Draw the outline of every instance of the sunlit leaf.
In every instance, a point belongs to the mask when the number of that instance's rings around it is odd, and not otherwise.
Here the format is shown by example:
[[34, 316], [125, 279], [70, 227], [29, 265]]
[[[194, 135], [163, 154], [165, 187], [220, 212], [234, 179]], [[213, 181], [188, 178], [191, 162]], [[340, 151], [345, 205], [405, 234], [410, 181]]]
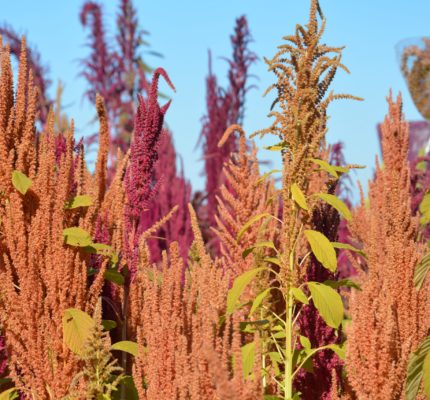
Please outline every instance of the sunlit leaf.
[[264, 218], [268, 217], [268, 218], [272, 217], [272, 215], [268, 213], [264, 213], [254, 216], [247, 221], [240, 230], [237, 235], [237, 240], [240, 240], [241, 238], [248, 229], [255, 223], [259, 221]]
[[331, 242], [334, 248], [341, 249], [343, 249], [355, 252], [359, 254], [365, 258], [367, 258], [366, 254], [361, 250], [347, 243], [335, 242]]
[[32, 184], [32, 180], [29, 178], [23, 173], [15, 169], [12, 173], [12, 183], [15, 189], [23, 195], [25, 195]]
[[414, 285], [417, 289], [421, 288], [425, 280], [430, 269], [430, 252], [429, 252], [420, 260], [415, 269], [414, 276]]
[[18, 398], [19, 396], [17, 389], [13, 387], [14, 388], [10, 388], [0, 393], [0, 400], [13, 400]]
[[309, 304], [309, 301], [302, 289], [294, 287], [291, 287], [292, 295], [293, 293], [294, 298], [304, 304]]
[[118, 270], [114, 269], [106, 269], [104, 273], [104, 278], [109, 281], [121, 286], [124, 285], [125, 281], [125, 279], [124, 277]]
[[426, 354], [426, 355], [423, 362], [423, 378], [422, 376], [423, 381], [423, 385], [424, 391], [427, 397], [430, 398], [430, 352]]
[[346, 351], [345, 347], [337, 344], [330, 344], [326, 346], [328, 347], [326, 348], [333, 350], [336, 354], [341, 360], [344, 360], [346, 356]]
[[309, 160], [320, 166], [320, 168], [331, 175], [336, 178], [338, 178], [338, 173], [337, 173], [335, 168], [327, 162], [323, 160], [312, 158]]
[[253, 369], [254, 365], [255, 355], [255, 342], [251, 342], [241, 347], [242, 361], [243, 374], [244, 378], [248, 377], [251, 373]]
[[84, 247], [88, 246], [92, 244], [92, 240], [91, 236], [88, 232], [83, 229], [79, 227], [71, 227], [63, 230], [63, 235], [65, 239], [66, 244], [79, 247]]
[[272, 288], [268, 288], [262, 292], [254, 299], [251, 309], [249, 313], [250, 316], [256, 311], [261, 304], [265, 298], [269, 293], [271, 289]]
[[232, 288], [228, 291], [227, 300], [227, 315], [231, 314], [235, 311], [237, 303], [239, 299], [243, 293], [248, 284], [255, 278], [255, 276], [266, 268], [256, 268], [245, 272], [239, 276], [235, 279]]
[[314, 196], [318, 197], [323, 200], [337, 210], [345, 219], [349, 221], [352, 219], [352, 215], [349, 209], [345, 203], [340, 199], [337, 196], [325, 193], [319, 193]]
[[311, 349], [312, 347], [310, 340], [307, 337], [300, 335], [299, 339], [302, 346], [306, 349]]
[[88, 314], [81, 310], [74, 308], [65, 309], [62, 320], [63, 330], [63, 337], [65, 343], [71, 351], [78, 355], [82, 355], [85, 344], [87, 341], [95, 324], [94, 320]]
[[423, 367], [424, 361], [430, 352], [430, 336], [427, 336], [420, 345], [417, 350], [410, 355], [408, 364], [406, 382], [406, 400], [415, 400], [423, 377]]
[[337, 329], [342, 322], [344, 311], [342, 299], [338, 292], [326, 285], [316, 282], [307, 282], [307, 285], [310, 291], [312, 298], [314, 304], [319, 313], [328, 326]]
[[138, 347], [137, 343], [130, 341], [121, 341], [116, 343], [111, 346], [111, 350], [115, 350], [122, 351], [126, 352], [134, 356], [137, 356], [138, 352]]
[[305, 210], [309, 210], [306, 200], [306, 198], [304, 194], [300, 188], [295, 182], [291, 186], [291, 192], [292, 198], [301, 208]]
[[326, 236], [320, 232], [313, 230], [305, 230], [304, 234], [307, 239], [309, 243], [313, 253], [318, 261], [326, 268], [332, 272], [335, 272], [337, 267], [337, 260], [336, 253], [333, 246]]
[[268, 248], [272, 249], [276, 251], [277, 250], [273, 242], [271, 241], [265, 241], [257, 243], [251, 247], [246, 249], [242, 254], [242, 257], [245, 258], [257, 248]]
[[355, 282], [353, 280], [347, 279], [343, 279], [338, 281], [328, 280], [324, 281], [323, 284], [324, 284], [333, 288], [333, 289], [337, 289], [341, 287], [353, 288], [361, 291], [361, 287]]
[[74, 209], [80, 207], [88, 207], [92, 205], [93, 205], [93, 201], [90, 195], [78, 195], [66, 204], [65, 208], [70, 209]]

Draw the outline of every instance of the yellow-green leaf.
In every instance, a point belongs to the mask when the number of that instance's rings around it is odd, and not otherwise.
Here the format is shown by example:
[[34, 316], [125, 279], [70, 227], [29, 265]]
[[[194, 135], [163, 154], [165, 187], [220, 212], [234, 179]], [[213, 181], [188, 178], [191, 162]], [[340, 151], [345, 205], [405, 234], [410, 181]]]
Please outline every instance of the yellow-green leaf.
[[294, 298], [304, 304], [309, 304], [309, 301], [302, 289], [294, 287], [291, 287], [292, 295], [293, 293]]
[[19, 397], [17, 389], [13, 387], [14, 388], [10, 388], [0, 393], [0, 400], [13, 400]]
[[338, 292], [326, 285], [316, 282], [307, 282], [307, 285], [310, 291], [312, 298], [314, 304], [319, 313], [328, 326], [337, 329], [342, 322], [344, 311], [342, 299]]
[[246, 378], [250, 375], [252, 371], [254, 366], [255, 354], [255, 342], [251, 342], [241, 347], [243, 375], [245, 379]]
[[338, 178], [338, 174], [335, 168], [327, 162], [323, 160], [313, 158], [309, 159], [316, 164], [320, 166], [320, 168], [331, 175], [336, 178]]
[[307, 337], [300, 335], [299, 339], [301, 344], [303, 348], [307, 349], [311, 349], [312, 347], [310, 340]]
[[250, 316], [256, 311], [261, 304], [265, 298], [269, 293], [271, 289], [272, 288], [268, 288], [262, 292], [254, 299], [249, 315]]
[[66, 204], [65, 208], [70, 209], [74, 209], [80, 207], [88, 207], [92, 205], [93, 203], [91, 196], [87, 195], [78, 195]]
[[32, 184], [32, 180], [29, 178], [23, 173], [15, 169], [12, 173], [12, 183], [15, 189], [23, 195], [25, 195]]
[[116, 321], [112, 320], [102, 320], [101, 322], [104, 330], [108, 331], [113, 329], [117, 327], [117, 325]]
[[423, 375], [422, 380], [423, 378], [423, 383], [424, 391], [427, 397], [430, 398], [430, 353], [427, 353], [424, 359], [423, 364]]
[[409, 358], [407, 370], [406, 385], [406, 400], [415, 400], [419, 390], [423, 376], [423, 367], [424, 361], [430, 353], [430, 336], [427, 336], [416, 350], [411, 354]]
[[417, 289], [421, 289], [422, 286], [425, 280], [430, 269], [430, 253], [428, 253], [420, 260], [415, 269], [414, 276], [414, 284]]
[[361, 250], [351, 245], [346, 243], [336, 242], [331, 242], [334, 248], [341, 249], [349, 250], [355, 252], [359, 254], [365, 258], [367, 258], [366, 254]]
[[74, 308], [65, 309], [62, 320], [63, 330], [63, 338], [65, 343], [71, 351], [78, 355], [82, 355], [83, 353], [84, 347], [94, 327], [95, 323], [93, 319], [88, 314], [81, 310]]
[[227, 315], [231, 314], [236, 310], [236, 306], [239, 299], [243, 293], [248, 284], [255, 278], [255, 276], [266, 268], [257, 268], [249, 270], [237, 277], [234, 281], [232, 288], [228, 291], [227, 300]]
[[273, 242], [271, 241], [265, 241], [257, 243], [251, 247], [246, 249], [242, 254], [242, 257], [245, 258], [257, 248], [269, 248], [274, 250], [277, 251], [277, 250]]
[[318, 261], [326, 268], [332, 272], [335, 272], [337, 268], [337, 258], [335, 250], [333, 246], [326, 236], [320, 232], [313, 230], [305, 230], [304, 234], [307, 239], [309, 243], [313, 253]]
[[126, 352], [134, 356], [138, 356], [138, 347], [137, 343], [130, 341], [121, 341], [116, 343], [111, 346], [111, 350], [115, 350], [122, 351]]
[[349, 221], [352, 219], [352, 215], [349, 209], [345, 203], [340, 199], [337, 196], [325, 193], [319, 193], [314, 196], [318, 197], [323, 200], [337, 210], [345, 219]]
[[273, 217], [271, 214], [267, 213], [264, 213], [254, 216], [247, 221], [240, 230], [237, 235], [237, 240], [240, 240], [241, 238], [248, 229], [255, 223], [259, 221], [264, 218], [268, 218]]
[[84, 247], [88, 246], [92, 244], [92, 240], [91, 236], [88, 232], [83, 229], [79, 227], [71, 227], [63, 230], [63, 235], [65, 239], [66, 244], [79, 247]]
[[104, 278], [109, 281], [121, 286], [124, 285], [125, 281], [125, 279], [124, 277], [118, 270], [114, 269], [106, 269], [104, 273]]
[[306, 200], [306, 198], [304, 194], [300, 188], [295, 182], [291, 186], [291, 192], [292, 198], [301, 208], [305, 210], [309, 210]]

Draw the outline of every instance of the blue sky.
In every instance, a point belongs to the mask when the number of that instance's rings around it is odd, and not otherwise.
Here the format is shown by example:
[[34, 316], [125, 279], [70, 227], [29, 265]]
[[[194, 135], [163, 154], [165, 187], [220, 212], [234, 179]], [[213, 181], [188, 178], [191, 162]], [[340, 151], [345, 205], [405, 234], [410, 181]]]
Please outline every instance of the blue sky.
[[[141, 26], [150, 32], [151, 48], [164, 54], [164, 59], [147, 58], [149, 65], [165, 67], [177, 89], [167, 116], [167, 123], [173, 132], [177, 150], [184, 160], [185, 172], [197, 190], [203, 187], [201, 154], [195, 147], [201, 127], [201, 118], [205, 111], [205, 79], [208, 68], [208, 49], [212, 50], [214, 70], [224, 83], [227, 67], [221, 57], [231, 55], [230, 38], [236, 16], [246, 14], [254, 41], [251, 49], [261, 57], [271, 57], [282, 42], [282, 37], [293, 32], [296, 23], [306, 23], [309, 5], [309, 0], [221, 0], [214, 1], [176, 0], [153, 1], [134, 0]], [[330, 142], [344, 141], [347, 162], [368, 165], [367, 169], [359, 172], [357, 176], [364, 181], [371, 176], [376, 155], [379, 151], [375, 128], [376, 124], [383, 119], [387, 108], [385, 99], [391, 87], [395, 95], [402, 90], [406, 117], [411, 120], [421, 119], [410, 98], [398, 66], [395, 51], [395, 44], [402, 39], [430, 35], [430, 0], [342, 0], [320, 0], [327, 20], [327, 27], [324, 41], [331, 45], [345, 45], [344, 62], [351, 71], [351, 76], [339, 71], [333, 86], [336, 91], [349, 93], [366, 98], [362, 103], [347, 101], [334, 103], [329, 111], [330, 117], [328, 138]], [[38, 47], [45, 64], [49, 65], [53, 93], [58, 79], [66, 84], [64, 99], [67, 114], [74, 119], [80, 135], [93, 133], [93, 128], [87, 124], [95, 114], [94, 106], [81, 99], [86, 83], [79, 75], [80, 69], [79, 60], [87, 54], [85, 34], [80, 25], [78, 17], [83, 1], [33, 0], [2, 1], [0, 22], [5, 22], [27, 35], [29, 43]], [[260, 79], [253, 82], [259, 86], [248, 94], [244, 127], [248, 133], [268, 125], [267, 113], [271, 101], [260, 96], [274, 78], [266, 69], [265, 62], [261, 61], [250, 70]], [[112, 34], [117, 1], [105, 0], [106, 22]], [[273, 160], [272, 169], [280, 162], [270, 152], [260, 151], [260, 159]]]

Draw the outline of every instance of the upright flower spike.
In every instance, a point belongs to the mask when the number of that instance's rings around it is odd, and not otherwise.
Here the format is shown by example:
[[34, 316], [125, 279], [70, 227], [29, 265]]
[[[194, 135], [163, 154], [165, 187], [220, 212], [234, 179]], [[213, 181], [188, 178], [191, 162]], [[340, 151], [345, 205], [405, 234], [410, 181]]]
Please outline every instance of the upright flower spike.
[[158, 151], [163, 130], [164, 116], [170, 104], [170, 101], [161, 107], [158, 103], [158, 82], [160, 75], [164, 78], [172, 89], [175, 90], [164, 69], [158, 68], [154, 73], [147, 101], [140, 95], [138, 109], [135, 118], [135, 128], [130, 149], [130, 162], [126, 172], [125, 183], [127, 198], [127, 203], [125, 207], [125, 250], [130, 264], [129, 269], [133, 275], [137, 267], [138, 244], [139, 238], [145, 229], [144, 222], [144, 214], [158, 189], [159, 183], [153, 180], [154, 169], [158, 156]]
[[[222, 147], [218, 147], [218, 143], [226, 129], [232, 124], [241, 124], [243, 120], [245, 107], [245, 95], [248, 90], [249, 68], [256, 60], [256, 55], [248, 49], [249, 44], [252, 39], [249, 31], [246, 18], [242, 16], [236, 20], [235, 32], [231, 37], [231, 42], [233, 49], [233, 56], [229, 62], [229, 70], [228, 74], [229, 86], [225, 91], [218, 85], [217, 80], [211, 69], [211, 62], [209, 58], [209, 74], [206, 81], [206, 97], [207, 111], [205, 116], [201, 133], [205, 165], [206, 185], [205, 189], [206, 201], [206, 207], [203, 213], [199, 209], [199, 214], [203, 217], [207, 226], [214, 226], [217, 207], [217, 197], [219, 193], [219, 189], [224, 182], [222, 171], [224, 163], [229, 160], [230, 154], [238, 150], [238, 140], [233, 134]], [[203, 234], [210, 237], [210, 232], [206, 229]]]
[[353, 292], [350, 299], [350, 310], [352, 321], [347, 332], [348, 344], [346, 364], [349, 379], [358, 399], [405, 399], [406, 370], [409, 356], [426, 335], [429, 325], [429, 287], [425, 286], [418, 292], [414, 286], [413, 279], [416, 265], [425, 250], [423, 245], [416, 242], [418, 230], [418, 218], [411, 216], [410, 174], [407, 160], [409, 135], [408, 128], [402, 113], [402, 102], [400, 96], [394, 102], [390, 95], [388, 99], [389, 111], [381, 128], [383, 168], [377, 163], [375, 180], [369, 183], [368, 204], [362, 199], [361, 206], [355, 211], [351, 230], [355, 237], [363, 243], [363, 249], [367, 256], [365, 266], [359, 276], [361, 281], [361, 291]]

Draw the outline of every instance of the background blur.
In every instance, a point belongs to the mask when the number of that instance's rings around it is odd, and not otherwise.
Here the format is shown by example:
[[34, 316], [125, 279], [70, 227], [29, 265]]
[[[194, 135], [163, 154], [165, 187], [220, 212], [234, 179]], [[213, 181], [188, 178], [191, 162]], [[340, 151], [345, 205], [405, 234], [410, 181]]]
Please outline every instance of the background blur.
[[[274, 80], [272, 74], [267, 72], [263, 57], [271, 57], [282, 42], [282, 36], [292, 33], [297, 22], [305, 23], [310, 2], [303, 0], [223, 0], [212, 1], [170, 0], [158, 1], [134, 0], [141, 27], [149, 32], [150, 49], [163, 54], [163, 59], [147, 54], [146, 60], [149, 65], [165, 67], [177, 89], [175, 94], [163, 85], [160, 90], [173, 97], [173, 103], [167, 114], [167, 123], [173, 132], [176, 149], [183, 159], [186, 176], [190, 179], [195, 190], [203, 188], [201, 152], [196, 147], [201, 128], [201, 118], [205, 111], [205, 81], [208, 71], [208, 49], [212, 51], [213, 69], [223, 85], [228, 64], [222, 58], [231, 56], [230, 36], [233, 30], [235, 18], [245, 13], [254, 41], [250, 47], [260, 57], [260, 61], [253, 65], [250, 72], [256, 76], [252, 82], [258, 87], [248, 92], [244, 127], [249, 134], [270, 124], [266, 117], [273, 97], [262, 98], [262, 93]], [[356, 176], [364, 183], [372, 174], [375, 158], [379, 151], [375, 125], [382, 120], [387, 110], [385, 98], [391, 88], [396, 95], [401, 90], [404, 98], [404, 111], [408, 120], [422, 120], [412, 102], [399, 68], [395, 47], [400, 40], [411, 37], [430, 36], [430, 0], [377, 0], [346, 1], [320, 0], [327, 22], [327, 27], [324, 42], [334, 46], [345, 45], [343, 61], [350, 70], [351, 76], [339, 70], [333, 85], [335, 91], [365, 97], [365, 102], [344, 101], [333, 104], [330, 109], [329, 142], [343, 141], [347, 162], [367, 165], [366, 169], [358, 172]], [[49, 77], [53, 83], [50, 88], [53, 97], [59, 79], [65, 84], [64, 103], [67, 115], [75, 120], [78, 136], [93, 134], [95, 127], [90, 123], [95, 114], [95, 106], [82, 99], [87, 83], [79, 75], [81, 68], [79, 61], [89, 53], [86, 36], [78, 17], [83, 1], [33, 0], [0, 0], [0, 23], [6, 23], [27, 36], [30, 45], [36, 47], [41, 54], [43, 63], [49, 67]], [[107, 31], [114, 25], [118, 2], [112, 0], [101, 1], [104, 6], [106, 15], [105, 24]], [[271, 152], [262, 150], [259, 158], [272, 161], [271, 168], [275, 168], [278, 161]]]

